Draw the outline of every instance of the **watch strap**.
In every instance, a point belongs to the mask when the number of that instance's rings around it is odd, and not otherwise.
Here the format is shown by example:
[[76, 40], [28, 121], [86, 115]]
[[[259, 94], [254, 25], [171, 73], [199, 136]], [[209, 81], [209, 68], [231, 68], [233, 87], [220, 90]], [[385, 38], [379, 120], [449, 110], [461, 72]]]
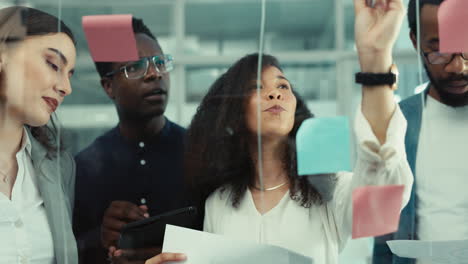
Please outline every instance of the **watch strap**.
[[397, 78], [396, 74], [390, 72], [388, 73], [370, 73], [360, 72], [355, 74], [355, 81], [356, 83], [368, 86], [387, 85], [392, 85], [396, 83], [397, 82]]

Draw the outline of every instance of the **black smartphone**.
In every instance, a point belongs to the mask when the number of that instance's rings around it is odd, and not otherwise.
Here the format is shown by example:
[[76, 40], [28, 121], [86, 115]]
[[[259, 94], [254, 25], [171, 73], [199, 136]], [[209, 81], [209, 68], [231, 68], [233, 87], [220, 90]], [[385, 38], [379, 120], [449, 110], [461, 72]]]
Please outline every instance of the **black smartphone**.
[[121, 232], [117, 247], [124, 249], [136, 249], [141, 248], [162, 247], [166, 225], [169, 224], [189, 228], [193, 226], [197, 219], [197, 209], [193, 206], [183, 208], [171, 211], [155, 216], [143, 220], [130, 223], [124, 226]]

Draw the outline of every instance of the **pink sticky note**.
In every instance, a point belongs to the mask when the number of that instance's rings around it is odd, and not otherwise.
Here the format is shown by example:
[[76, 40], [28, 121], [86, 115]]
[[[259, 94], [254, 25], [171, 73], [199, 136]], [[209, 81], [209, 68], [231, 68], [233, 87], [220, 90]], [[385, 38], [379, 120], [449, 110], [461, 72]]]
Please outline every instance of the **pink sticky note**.
[[357, 188], [353, 191], [352, 197], [353, 201], [353, 220], [352, 239], [357, 238], [383, 235], [397, 231], [398, 227], [403, 197], [404, 185], [388, 185], [384, 186], [369, 186]]
[[126, 14], [128, 15], [103, 15], [83, 16], [82, 23], [88, 44], [90, 52], [94, 61], [101, 62], [115, 62], [134, 61], [139, 59], [137, 47], [132, 25], [132, 15]]
[[440, 52], [449, 53], [468, 52], [468, 35], [466, 29], [468, 22], [468, 0], [444, 0], [440, 6], [438, 12], [439, 38]]

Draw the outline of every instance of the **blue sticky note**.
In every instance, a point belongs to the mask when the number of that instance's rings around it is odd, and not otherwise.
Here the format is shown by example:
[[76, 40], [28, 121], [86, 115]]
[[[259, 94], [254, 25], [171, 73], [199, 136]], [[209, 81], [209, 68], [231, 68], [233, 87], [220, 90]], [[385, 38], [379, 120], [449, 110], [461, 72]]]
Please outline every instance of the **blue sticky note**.
[[298, 175], [305, 175], [329, 173], [334, 173], [340, 171], [351, 171], [350, 150], [350, 127], [348, 118], [343, 116], [338, 117], [316, 118], [311, 118], [304, 121], [298, 131], [296, 137]]

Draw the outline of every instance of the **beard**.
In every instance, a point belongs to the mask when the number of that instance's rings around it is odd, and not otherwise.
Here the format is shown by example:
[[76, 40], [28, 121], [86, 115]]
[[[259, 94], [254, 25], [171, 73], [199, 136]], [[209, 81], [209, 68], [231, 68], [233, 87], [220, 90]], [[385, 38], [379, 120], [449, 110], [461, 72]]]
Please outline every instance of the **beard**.
[[461, 94], [456, 94], [450, 93], [446, 91], [445, 87], [449, 86], [450, 83], [454, 81], [468, 81], [468, 75], [460, 74], [451, 74], [448, 78], [436, 80], [432, 75], [429, 70], [426, 64], [423, 63], [425, 69], [431, 83], [434, 88], [437, 92], [439, 96], [442, 103], [452, 107], [460, 107], [468, 105], [468, 92]]

